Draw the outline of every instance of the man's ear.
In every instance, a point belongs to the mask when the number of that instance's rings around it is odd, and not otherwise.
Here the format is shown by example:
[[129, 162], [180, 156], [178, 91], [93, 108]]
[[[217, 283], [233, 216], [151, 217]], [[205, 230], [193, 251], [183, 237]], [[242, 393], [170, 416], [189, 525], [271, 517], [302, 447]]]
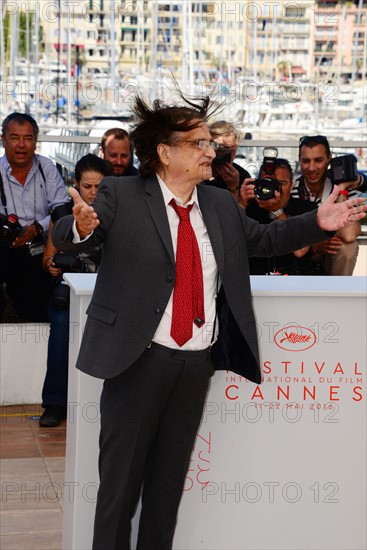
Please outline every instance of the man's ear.
[[160, 142], [157, 146], [157, 151], [159, 158], [161, 162], [164, 166], [168, 166], [170, 161], [170, 146], [166, 144]]
[[104, 158], [104, 152], [101, 146], [100, 146], [99, 150], [100, 156], [103, 160]]

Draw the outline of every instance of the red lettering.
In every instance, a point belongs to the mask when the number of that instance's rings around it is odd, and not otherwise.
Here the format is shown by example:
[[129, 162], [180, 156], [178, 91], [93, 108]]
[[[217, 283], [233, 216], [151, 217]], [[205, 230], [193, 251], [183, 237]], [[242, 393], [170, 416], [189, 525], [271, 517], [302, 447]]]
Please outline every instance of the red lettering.
[[355, 386], [353, 389], [353, 393], [357, 395], [358, 397], [359, 398], [352, 397], [353, 400], [357, 402], [362, 400], [363, 397], [362, 394], [357, 391], [358, 390], [362, 390], [362, 387], [358, 386]]
[[290, 361], [283, 361], [280, 363], [284, 364], [285, 370], [284, 368], [284, 373], [287, 374], [288, 372], [288, 365], [292, 364], [291, 363]]
[[308, 394], [314, 401], [316, 397], [316, 386], [313, 386], [313, 390], [312, 392], [305, 386], [304, 385], [303, 392], [303, 400], [306, 400], [307, 394]]
[[319, 374], [321, 373], [325, 365], [325, 363], [324, 361], [319, 369], [317, 362], [316, 362], [314, 363], [317, 370]]
[[354, 367], [354, 374], [359, 375], [363, 374], [362, 372], [358, 372], [357, 370], [358, 368], [358, 364], [359, 363], [355, 362]]
[[334, 374], [339, 373], [344, 374], [343, 368], [342, 367], [340, 363], [338, 362], [335, 368], [334, 373]]
[[[340, 387], [341, 386], [330, 386], [330, 394], [329, 392], [330, 400], [332, 401], [336, 401], [340, 400], [339, 397], [334, 397], [334, 395], [338, 395], [338, 391]], [[334, 391], [335, 390], [337, 391]]]
[[252, 396], [251, 395], [251, 399], [255, 399], [253, 398], [257, 397], [261, 399], [264, 400], [264, 399], [263, 395], [259, 386], [257, 386]]
[[236, 388], [238, 391], [239, 387], [236, 385], [231, 385], [226, 388], [225, 393], [226, 397], [231, 400], [235, 400], [238, 399], [238, 395], [236, 395], [233, 397], [232, 398], [229, 394], [229, 390], [232, 388]]
[[263, 365], [264, 374], [268, 374], [272, 372], [271, 366], [271, 362], [269, 361], [265, 361]]
[[277, 388], [277, 397], [278, 401], [280, 398], [280, 394], [283, 394], [284, 397], [289, 400], [289, 396], [290, 386], [287, 386], [287, 389], [285, 393], [282, 388], [279, 385]]

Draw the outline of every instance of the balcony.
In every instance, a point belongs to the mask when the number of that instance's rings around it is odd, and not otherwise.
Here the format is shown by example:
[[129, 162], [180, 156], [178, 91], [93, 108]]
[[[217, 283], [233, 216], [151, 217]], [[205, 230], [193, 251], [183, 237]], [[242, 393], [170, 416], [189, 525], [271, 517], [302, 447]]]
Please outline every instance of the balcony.
[[326, 30], [322, 31], [316, 31], [315, 34], [315, 39], [319, 41], [327, 41], [332, 40], [336, 41], [337, 39], [337, 34], [335, 31], [331, 30]]

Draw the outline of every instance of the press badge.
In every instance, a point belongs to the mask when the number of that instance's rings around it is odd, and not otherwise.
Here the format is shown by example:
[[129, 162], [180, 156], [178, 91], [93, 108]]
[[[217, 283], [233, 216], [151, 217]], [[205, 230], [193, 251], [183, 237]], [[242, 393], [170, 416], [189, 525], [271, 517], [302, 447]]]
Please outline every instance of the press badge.
[[43, 253], [45, 249], [45, 244], [42, 242], [35, 242], [37, 243], [32, 243], [28, 244], [28, 246], [29, 252], [31, 256], [35, 256]]

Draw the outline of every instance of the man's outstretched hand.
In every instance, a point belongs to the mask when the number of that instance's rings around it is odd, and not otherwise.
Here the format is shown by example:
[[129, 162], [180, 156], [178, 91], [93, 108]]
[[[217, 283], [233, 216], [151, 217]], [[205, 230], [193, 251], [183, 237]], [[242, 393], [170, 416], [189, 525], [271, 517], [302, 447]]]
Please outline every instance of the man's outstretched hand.
[[73, 215], [76, 222], [76, 228], [81, 239], [85, 238], [97, 228], [100, 222], [99, 221], [97, 215], [92, 207], [87, 204], [81, 197], [77, 190], [71, 187], [69, 189], [69, 193], [74, 202], [73, 211]]
[[317, 221], [320, 228], [326, 231], [335, 231], [364, 218], [367, 210], [367, 204], [362, 197], [353, 198], [343, 202], [335, 203], [339, 193], [339, 187], [334, 185], [334, 189], [327, 199], [319, 206], [317, 214]]

